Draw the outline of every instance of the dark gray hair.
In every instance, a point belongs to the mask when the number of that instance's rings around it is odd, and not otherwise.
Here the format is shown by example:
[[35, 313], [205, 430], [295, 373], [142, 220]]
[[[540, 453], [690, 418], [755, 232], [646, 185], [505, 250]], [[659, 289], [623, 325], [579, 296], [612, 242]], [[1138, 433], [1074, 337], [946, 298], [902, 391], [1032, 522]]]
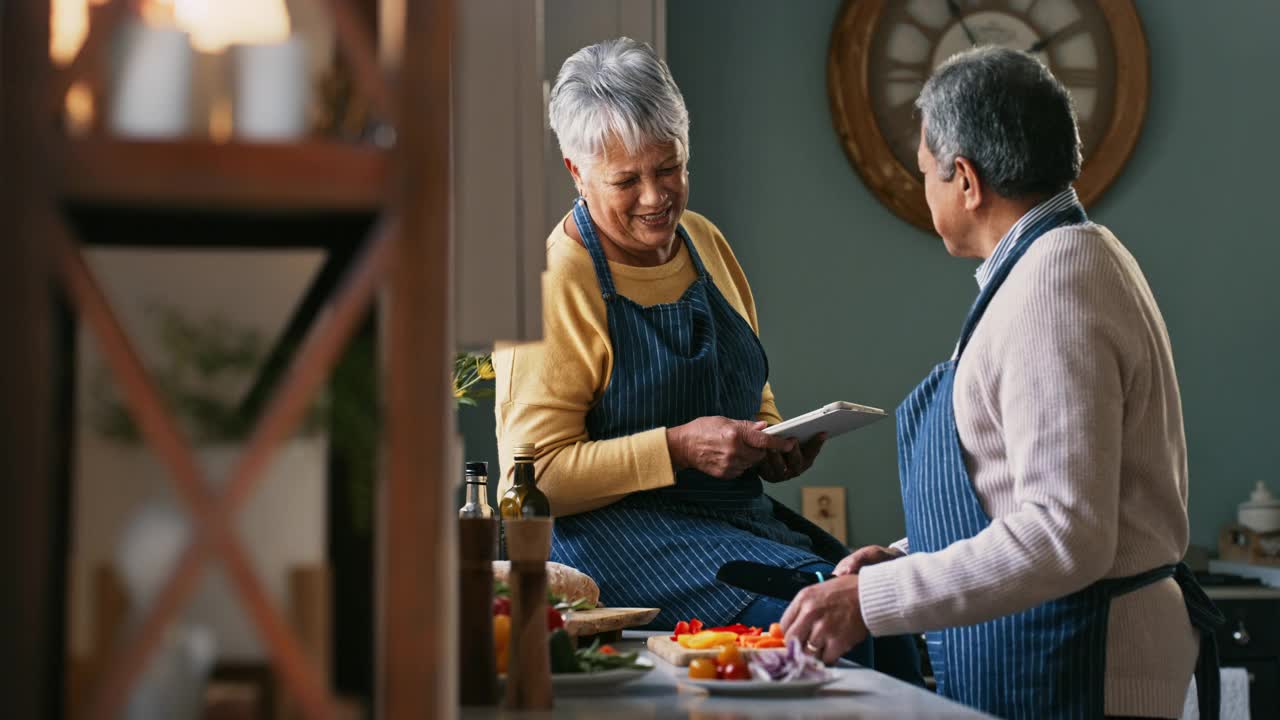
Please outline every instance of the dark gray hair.
[[637, 152], [648, 142], [672, 142], [683, 160], [689, 159], [688, 114], [683, 98], [666, 65], [648, 44], [623, 37], [585, 47], [568, 58], [561, 67], [551, 94], [549, 110], [550, 126], [557, 136], [562, 152], [585, 172], [601, 156], [610, 136], [616, 136], [630, 154]]
[[1066, 188], [1078, 177], [1083, 160], [1074, 107], [1068, 92], [1040, 61], [1025, 52], [988, 46], [960, 52], [941, 65], [928, 80], [916, 101], [924, 122], [926, 146], [937, 160], [939, 176], [946, 182], [954, 176], [956, 156], [970, 160], [982, 181], [1002, 197], [1015, 198], [1041, 194], [1054, 194]]

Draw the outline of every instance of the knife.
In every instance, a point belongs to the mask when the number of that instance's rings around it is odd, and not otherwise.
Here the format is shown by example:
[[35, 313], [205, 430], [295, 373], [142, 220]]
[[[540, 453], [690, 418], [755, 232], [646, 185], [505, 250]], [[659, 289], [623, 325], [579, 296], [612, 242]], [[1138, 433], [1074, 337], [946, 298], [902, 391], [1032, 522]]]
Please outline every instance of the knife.
[[716, 576], [717, 580], [750, 592], [790, 601], [804, 588], [828, 579], [824, 574], [797, 570], [763, 564], [749, 561], [735, 560], [726, 563], [719, 568]]

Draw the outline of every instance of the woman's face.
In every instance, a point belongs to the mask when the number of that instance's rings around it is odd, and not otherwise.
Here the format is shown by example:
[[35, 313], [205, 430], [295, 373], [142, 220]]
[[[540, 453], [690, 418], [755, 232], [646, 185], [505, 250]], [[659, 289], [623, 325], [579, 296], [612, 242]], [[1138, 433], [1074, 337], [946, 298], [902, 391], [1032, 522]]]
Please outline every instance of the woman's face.
[[649, 143], [634, 154], [627, 154], [621, 143], [615, 139], [607, 145], [603, 154], [590, 168], [579, 168], [566, 158], [565, 162], [586, 201], [592, 218], [603, 241], [612, 244], [624, 261], [640, 265], [662, 264], [670, 259], [677, 225], [686, 207], [688, 195], [687, 168], [675, 143]]

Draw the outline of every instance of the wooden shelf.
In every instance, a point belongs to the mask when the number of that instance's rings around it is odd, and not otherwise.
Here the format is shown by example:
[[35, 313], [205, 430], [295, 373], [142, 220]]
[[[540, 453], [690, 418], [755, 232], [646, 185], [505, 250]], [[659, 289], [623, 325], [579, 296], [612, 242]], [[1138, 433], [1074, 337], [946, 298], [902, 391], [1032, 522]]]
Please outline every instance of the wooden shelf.
[[194, 140], [156, 142], [108, 139], [66, 141], [61, 166], [60, 196], [67, 201], [86, 204], [201, 209], [375, 211], [385, 202], [390, 166], [388, 152], [372, 146], [322, 140], [283, 144], [218, 143]]

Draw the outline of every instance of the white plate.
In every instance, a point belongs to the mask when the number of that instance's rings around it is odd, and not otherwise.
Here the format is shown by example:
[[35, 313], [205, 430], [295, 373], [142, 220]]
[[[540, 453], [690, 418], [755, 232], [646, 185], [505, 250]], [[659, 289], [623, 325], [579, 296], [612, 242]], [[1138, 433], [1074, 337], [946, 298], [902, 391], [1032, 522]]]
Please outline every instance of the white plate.
[[679, 683], [707, 690], [710, 694], [748, 696], [763, 696], [786, 697], [806, 696], [814, 694], [822, 687], [835, 681], [838, 677], [832, 673], [828, 673], [827, 677], [818, 679], [807, 679], [787, 681], [733, 680], [692, 679], [687, 677], [678, 678]]
[[[562, 694], [584, 694], [596, 692], [603, 692], [638, 679], [644, 676], [654, 668], [653, 662], [640, 657], [636, 662], [644, 666], [637, 668], [624, 668], [585, 673], [573, 673], [551, 674], [553, 693]], [[506, 675], [498, 675], [499, 686], [505, 686]]]

